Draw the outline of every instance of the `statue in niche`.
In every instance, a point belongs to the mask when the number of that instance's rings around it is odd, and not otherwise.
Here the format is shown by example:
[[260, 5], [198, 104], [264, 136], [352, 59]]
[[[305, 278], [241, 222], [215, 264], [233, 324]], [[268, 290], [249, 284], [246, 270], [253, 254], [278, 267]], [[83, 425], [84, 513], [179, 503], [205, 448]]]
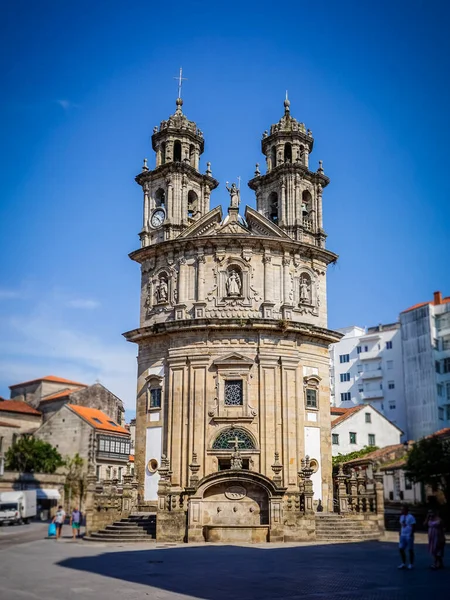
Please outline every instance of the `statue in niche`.
[[228, 276], [226, 284], [227, 295], [231, 297], [236, 296], [241, 296], [241, 292], [242, 284], [240, 276], [236, 270], [231, 270]]
[[230, 188], [227, 184], [226, 186], [226, 190], [227, 189], [230, 195], [230, 207], [233, 208], [238, 208], [240, 203], [240, 192], [235, 183], [232, 183]]
[[308, 278], [306, 277], [302, 277], [300, 281], [300, 301], [303, 303], [310, 303], [311, 284]]
[[161, 279], [160, 277], [159, 283], [156, 289], [156, 297], [157, 303], [161, 303], [168, 302], [168, 283], [166, 279], [162, 277]]

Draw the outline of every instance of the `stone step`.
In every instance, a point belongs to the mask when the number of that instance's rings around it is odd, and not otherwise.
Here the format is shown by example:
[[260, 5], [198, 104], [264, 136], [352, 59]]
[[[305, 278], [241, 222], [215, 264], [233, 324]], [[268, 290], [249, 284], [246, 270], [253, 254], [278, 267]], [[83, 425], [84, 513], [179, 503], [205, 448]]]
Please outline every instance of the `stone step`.
[[108, 525], [104, 528], [107, 529], [111, 529], [115, 531], [127, 531], [131, 532], [136, 531], [153, 531], [156, 529], [156, 525], [136, 525], [132, 527], [124, 527], [121, 525], [112, 524], [114, 525]]
[[[133, 537], [153, 537], [154, 532], [139, 531], [128, 531], [114, 530], [104, 529], [95, 533], [99, 533], [103, 535], [108, 535], [124, 537], [128, 538]], [[91, 534], [94, 535], [94, 533]]]
[[150, 539], [155, 539], [155, 536], [152, 535], [142, 534], [124, 535], [119, 533], [103, 531], [93, 532], [90, 536], [94, 538], [101, 537], [107, 539], [122, 539], [126, 541], [134, 540], [139, 541]]
[[156, 539], [148, 536], [141, 538], [127, 538], [107, 536], [103, 536], [98, 533], [97, 535], [91, 533], [91, 536], [86, 536], [82, 539], [84, 540], [92, 542], [122, 543], [128, 544], [129, 543], [150, 543], [148, 544], [156, 543]]

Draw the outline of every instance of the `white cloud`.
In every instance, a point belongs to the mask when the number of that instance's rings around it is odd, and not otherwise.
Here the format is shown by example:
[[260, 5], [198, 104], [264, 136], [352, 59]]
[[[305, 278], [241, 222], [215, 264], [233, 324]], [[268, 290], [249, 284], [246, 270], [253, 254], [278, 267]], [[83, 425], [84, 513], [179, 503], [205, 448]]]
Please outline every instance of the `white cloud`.
[[[2, 333], [0, 340], [0, 395], [7, 395], [9, 385], [51, 374], [89, 384], [99, 381], [121, 399], [128, 410], [135, 410], [136, 370], [136, 348], [124, 340], [119, 332], [112, 331], [105, 337], [94, 330], [90, 318], [89, 324], [74, 325], [70, 312], [64, 311], [67, 302], [61, 303], [60, 291], [52, 291], [45, 297], [40, 296], [40, 303], [23, 313], [14, 307], [16, 313], [0, 318], [0, 329]], [[92, 300], [75, 301], [78, 308], [95, 308], [99, 303]]]
[[97, 301], [92, 299], [74, 299], [67, 302], [66, 306], [70, 308], [85, 309], [90, 310], [98, 308], [101, 304]]
[[0, 300], [5, 299], [20, 299], [24, 297], [24, 296], [23, 292], [19, 291], [19, 290], [5, 289], [0, 289]]
[[67, 99], [59, 99], [55, 102], [60, 106], [66, 111], [67, 111], [73, 108], [77, 108], [80, 106], [75, 103], [74, 103]]

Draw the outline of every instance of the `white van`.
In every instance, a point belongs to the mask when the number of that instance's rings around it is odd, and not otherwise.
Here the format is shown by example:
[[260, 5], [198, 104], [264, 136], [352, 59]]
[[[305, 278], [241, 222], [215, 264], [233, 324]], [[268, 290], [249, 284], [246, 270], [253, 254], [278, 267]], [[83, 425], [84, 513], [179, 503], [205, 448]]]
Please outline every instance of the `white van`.
[[0, 524], [28, 523], [30, 519], [35, 518], [37, 513], [36, 506], [36, 490], [24, 490], [22, 491], [0, 492]]

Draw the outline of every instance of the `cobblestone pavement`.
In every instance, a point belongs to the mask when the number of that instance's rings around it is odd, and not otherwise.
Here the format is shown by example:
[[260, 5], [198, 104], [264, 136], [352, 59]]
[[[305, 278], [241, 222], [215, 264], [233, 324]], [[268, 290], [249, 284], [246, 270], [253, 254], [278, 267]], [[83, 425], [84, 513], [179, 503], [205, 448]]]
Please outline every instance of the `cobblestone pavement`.
[[72, 542], [67, 538], [59, 542], [52, 540], [41, 540], [0, 549], [0, 595], [2, 600], [35, 599], [64, 600], [81, 599], [109, 600], [117, 598], [129, 600], [145, 599], [162, 600], [188, 599], [227, 600], [234, 598], [241, 600], [320, 599], [354, 600], [358, 599], [411, 600], [435, 597], [446, 598], [450, 587], [450, 569], [437, 572], [429, 571], [430, 562], [425, 545], [418, 545], [416, 569], [412, 571], [398, 571], [397, 566], [399, 561], [396, 544], [387, 542], [371, 542], [352, 544], [306, 545], [157, 545], [152, 547], [139, 544], [128, 546], [113, 546], [83, 542]]

